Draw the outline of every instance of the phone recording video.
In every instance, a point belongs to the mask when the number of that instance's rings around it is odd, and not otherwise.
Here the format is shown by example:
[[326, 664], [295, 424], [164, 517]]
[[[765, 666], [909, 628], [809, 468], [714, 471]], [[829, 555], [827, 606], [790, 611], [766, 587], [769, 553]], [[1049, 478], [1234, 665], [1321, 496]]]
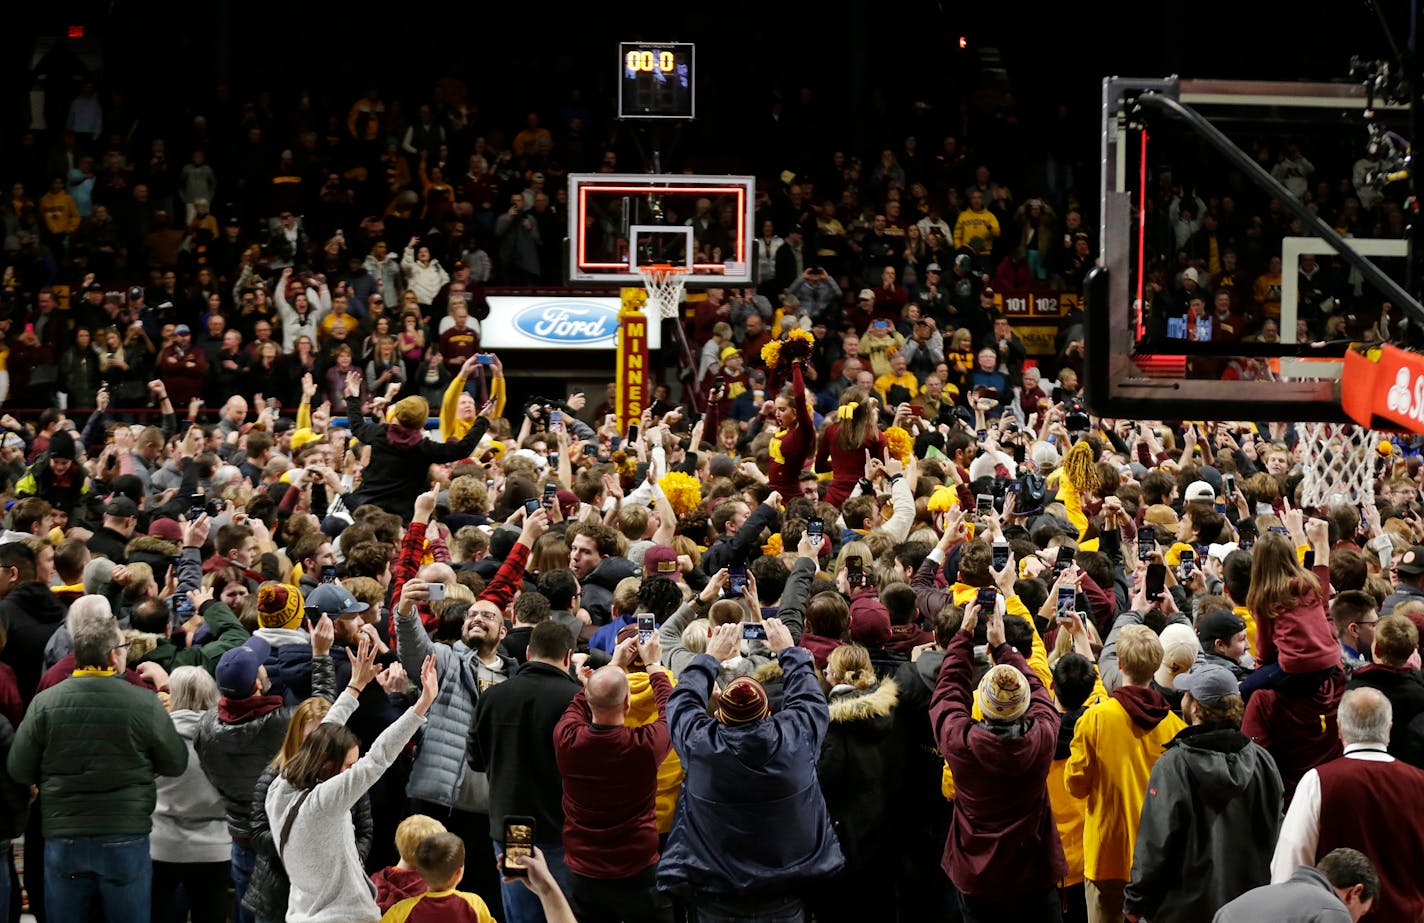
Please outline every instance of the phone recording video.
[[813, 518], [808, 521], [806, 529], [806, 535], [812, 540], [813, 544], [819, 546], [823, 540], [824, 534], [824, 520], [820, 518]]
[[741, 636], [743, 640], [754, 640], [767, 641], [767, 636], [766, 627], [764, 622], [756, 621], [747, 621], [741, 623]]
[[1056, 612], [1057, 620], [1061, 622], [1070, 622], [1072, 613], [1076, 610], [1076, 590], [1072, 585], [1058, 588]]
[[1186, 583], [1190, 578], [1192, 572], [1195, 568], [1196, 554], [1193, 550], [1184, 549], [1180, 553], [1179, 558], [1177, 580], [1182, 583]]
[[645, 646], [656, 632], [655, 616], [650, 613], [640, 613], [637, 618], [638, 643]]
[[1008, 542], [1003, 540], [994, 542], [992, 549], [992, 566], [994, 570], [1001, 570], [1008, 565], [1010, 557], [1010, 546]]
[[556, 501], [557, 497], [558, 485], [553, 482], [547, 482], [544, 487], [542, 499], [542, 506], [547, 509], [551, 509]]
[[980, 609], [980, 619], [986, 618], [994, 609], [996, 605], [998, 593], [994, 587], [982, 587], [977, 591], [976, 602]]
[[740, 597], [745, 591], [748, 584], [746, 567], [742, 565], [734, 565], [728, 568], [728, 593], [730, 597]]
[[537, 512], [541, 509], [541, 501], [535, 498], [531, 498], [524, 501], [524, 509], [526, 517], [530, 516]]
[[321, 568], [320, 583], [333, 583], [337, 582], [337, 567], [334, 565], [325, 565]]
[[865, 577], [861, 556], [856, 555], [849, 555], [845, 560], [848, 586], [852, 589], [857, 589], [864, 585]]
[[525, 816], [506, 815], [504, 827], [504, 848], [502, 864], [502, 872], [507, 877], [527, 877], [528, 873], [523, 860], [533, 856], [534, 842], [533, 832], [534, 818]]

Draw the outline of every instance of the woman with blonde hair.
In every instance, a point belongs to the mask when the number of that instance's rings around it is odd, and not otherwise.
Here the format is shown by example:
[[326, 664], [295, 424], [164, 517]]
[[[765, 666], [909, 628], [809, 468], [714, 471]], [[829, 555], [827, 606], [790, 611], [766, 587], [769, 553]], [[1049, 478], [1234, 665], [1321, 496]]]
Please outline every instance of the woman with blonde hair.
[[857, 482], [864, 476], [868, 459], [885, 460], [885, 437], [879, 430], [876, 420], [876, 406], [873, 398], [859, 388], [851, 387], [843, 391], [836, 419], [822, 433], [815, 459], [814, 470], [819, 473], [831, 472], [832, 478], [824, 499], [836, 507], [848, 499]]
[[878, 918], [883, 910], [883, 897], [876, 885], [894, 875], [892, 800], [893, 781], [901, 777], [903, 759], [894, 730], [899, 688], [891, 677], [879, 678], [873, 669], [868, 651], [858, 644], [845, 644], [828, 653], [826, 668], [830, 719], [817, 764], [817, 778], [847, 862], [841, 872], [825, 882], [812, 904], [817, 920], [850, 921]]

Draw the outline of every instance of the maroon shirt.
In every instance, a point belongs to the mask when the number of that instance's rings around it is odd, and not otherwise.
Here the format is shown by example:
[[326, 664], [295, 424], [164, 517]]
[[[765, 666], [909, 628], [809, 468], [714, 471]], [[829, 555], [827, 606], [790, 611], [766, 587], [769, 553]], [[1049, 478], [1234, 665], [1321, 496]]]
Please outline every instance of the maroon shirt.
[[594, 725], [584, 690], [574, 697], [554, 730], [555, 755], [563, 784], [565, 862], [571, 872], [589, 878], [608, 880], [627, 878], [644, 871], [659, 860], [655, 803], [659, 768], [672, 747], [665, 713], [672, 687], [665, 673], [656, 669], [648, 675], [659, 713], [656, 721], [636, 728]]
[[1268, 751], [1276, 762], [1284, 783], [1288, 802], [1304, 773], [1341, 755], [1343, 748], [1339, 737], [1337, 711], [1345, 686], [1343, 673], [1336, 672], [1310, 695], [1288, 694], [1276, 689], [1262, 689], [1255, 692], [1247, 703], [1242, 725], [1242, 732]]

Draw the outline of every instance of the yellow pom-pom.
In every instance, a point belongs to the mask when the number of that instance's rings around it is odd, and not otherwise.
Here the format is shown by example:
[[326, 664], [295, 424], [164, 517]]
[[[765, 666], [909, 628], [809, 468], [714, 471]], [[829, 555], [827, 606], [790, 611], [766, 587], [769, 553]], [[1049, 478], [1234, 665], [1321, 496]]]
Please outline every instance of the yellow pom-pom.
[[780, 556], [783, 552], [783, 538], [780, 532], [771, 535], [766, 543], [761, 546], [762, 554], [769, 556]]
[[702, 500], [700, 483], [697, 478], [680, 471], [672, 471], [663, 475], [658, 482], [674, 511], [680, 518], [699, 506]]
[[907, 463], [913, 458], [914, 440], [907, 431], [902, 428], [891, 426], [884, 431], [886, 442], [887, 451], [890, 456], [899, 460], [903, 463]]
[[766, 364], [770, 367], [774, 367], [779, 364], [782, 346], [782, 342], [778, 340], [772, 340], [765, 344], [761, 350], [761, 357]]

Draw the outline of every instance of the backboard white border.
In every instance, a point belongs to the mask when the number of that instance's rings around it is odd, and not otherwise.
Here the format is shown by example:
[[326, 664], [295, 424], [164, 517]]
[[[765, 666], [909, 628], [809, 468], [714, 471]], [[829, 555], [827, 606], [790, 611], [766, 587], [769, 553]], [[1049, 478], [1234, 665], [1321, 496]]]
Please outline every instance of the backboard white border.
[[690, 226], [633, 225], [629, 226], [629, 263], [631, 271], [638, 273], [641, 265], [638, 260], [638, 239], [640, 234], [669, 234], [680, 233], [684, 238], [684, 254], [681, 266], [690, 269], [694, 261], [694, 250], [693, 231]]

